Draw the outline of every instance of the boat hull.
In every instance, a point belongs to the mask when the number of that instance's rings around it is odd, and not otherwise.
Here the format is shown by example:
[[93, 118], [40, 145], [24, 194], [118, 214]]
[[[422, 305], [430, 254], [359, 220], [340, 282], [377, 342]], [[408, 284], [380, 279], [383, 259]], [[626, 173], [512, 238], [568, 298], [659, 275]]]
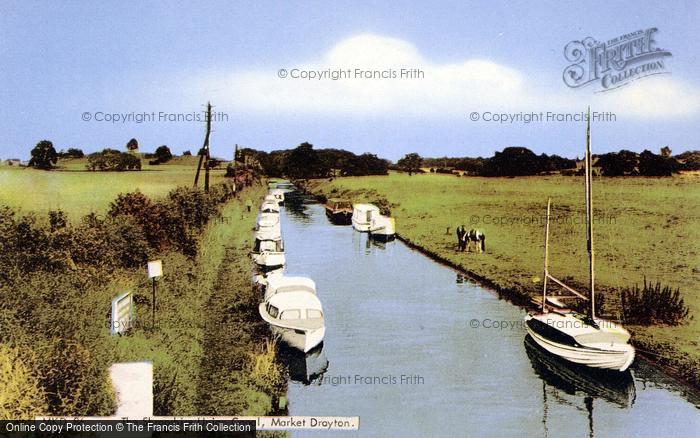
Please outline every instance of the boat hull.
[[352, 222], [352, 212], [342, 211], [334, 211], [327, 208], [326, 211], [326, 215], [331, 222], [336, 225], [350, 225]]
[[533, 330], [526, 324], [528, 333], [535, 342], [542, 348], [548, 352], [560, 358], [572, 363], [586, 366], [591, 368], [624, 372], [630, 366], [634, 359], [635, 355], [635, 349], [629, 344], [616, 345], [614, 349], [595, 348], [583, 346], [571, 346], [555, 342], [545, 337]]
[[374, 240], [385, 242], [393, 241], [395, 239], [396, 235], [395, 233], [387, 234], [379, 232], [371, 232], [370, 230], [370, 237]]
[[326, 326], [311, 330], [301, 330], [277, 326], [272, 324], [270, 326], [273, 333], [278, 336], [290, 347], [306, 353], [308, 352], [317, 346], [322, 342], [325, 335], [325, 327]]

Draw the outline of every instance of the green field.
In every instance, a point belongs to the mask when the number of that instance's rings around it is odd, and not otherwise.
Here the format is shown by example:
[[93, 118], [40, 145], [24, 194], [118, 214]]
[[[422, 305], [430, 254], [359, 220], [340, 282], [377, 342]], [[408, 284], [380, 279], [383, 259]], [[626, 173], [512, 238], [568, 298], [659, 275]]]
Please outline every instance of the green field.
[[[311, 191], [329, 196], [350, 198], [354, 201], [387, 201], [396, 220], [398, 232], [401, 236], [467, 270], [493, 282], [497, 287], [537, 295], [541, 289], [545, 211], [548, 196], [552, 198], [553, 207], [550, 240], [550, 272], [557, 278], [571, 282], [586, 291], [587, 257], [585, 239], [583, 181], [581, 177], [547, 176], [511, 178], [486, 178], [428, 174], [410, 176], [393, 172], [390, 176], [338, 178], [332, 181], [318, 180], [308, 184]], [[671, 178], [595, 178], [593, 185], [597, 263], [597, 285], [606, 295], [607, 308], [615, 315], [621, 289], [648, 280], [680, 288], [693, 319], [678, 327], [631, 327], [639, 343], [665, 355], [688, 355], [695, 360], [700, 359], [700, 297], [698, 292], [700, 281], [700, 176], [684, 175]], [[467, 229], [478, 228], [486, 233], [486, 253], [456, 253], [455, 228], [462, 223]], [[665, 342], [674, 348], [669, 352]]]
[[[0, 204], [20, 209], [25, 212], [31, 211], [42, 212], [52, 209], [64, 209], [73, 220], [91, 212], [104, 213], [113, 199], [120, 193], [139, 190], [150, 197], [158, 198], [165, 195], [176, 186], [193, 184], [198, 157], [178, 157], [165, 164], [154, 166], [147, 165], [147, 160], [143, 160], [143, 170], [123, 172], [93, 172], [85, 170], [86, 159], [76, 159], [60, 160], [56, 170], [48, 171], [2, 165], [0, 169]], [[222, 168], [212, 170], [211, 177], [212, 184], [221, 179], [226, 171]], [[203, 184], [204, 176], [202, 172], [199, 184]]]

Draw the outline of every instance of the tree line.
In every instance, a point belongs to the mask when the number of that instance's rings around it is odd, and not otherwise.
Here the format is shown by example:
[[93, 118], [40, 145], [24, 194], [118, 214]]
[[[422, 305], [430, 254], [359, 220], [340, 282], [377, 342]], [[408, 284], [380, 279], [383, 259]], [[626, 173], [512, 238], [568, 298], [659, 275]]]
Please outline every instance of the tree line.
[[[522, 176], [544, 174], [558, 172], [567, 175], [577, 174], [582, 172], [580, 163], [576, 160], [562, 157], [557, 155], [537, 154], [525, 147], [508, 147], [489, 158], [450, 157], [434, 158], [422, 158], [416, 153], [408, 154], [398, 161], [394, 169], [412, 173], [421, 172], [421, 168], [429, 168], [431, 172], [448, 173], [459, 170], [469, 175], [493, 177], [504, 176]], [[700, 151], [685, 152], [673, 157], [669, 148], [665, 146], [658, 155], [646, 149], [640, 153], [624, 150], [593, 156], [593, 165], [603, 176], [669, 176], [683, 170], [700, 170]]]
[[277, 150], [270, 152], [266, 152], [248, 148], [241, 148], [237, 160], [260, 167], [265, 175], [276, 177], [286, 177], [294, 179], [307, 179], [340, 176], [384, 175], [388, 174], [389, 161], [381, 158], [374, 154], [366, 153], [358, 155], [346, 150], [329, 148], [325, 149], [314, 149], [312, 144], [305, 142], [295, 148], [288, 150]]

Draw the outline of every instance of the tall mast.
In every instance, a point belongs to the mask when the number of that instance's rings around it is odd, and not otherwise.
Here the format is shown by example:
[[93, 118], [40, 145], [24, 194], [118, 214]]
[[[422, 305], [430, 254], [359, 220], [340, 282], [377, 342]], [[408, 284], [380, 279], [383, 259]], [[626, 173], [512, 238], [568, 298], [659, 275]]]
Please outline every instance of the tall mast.
[[589, 258], [589, 299], [590, 305], [588, 311], [589, 318], [593, 323], [595, 315], [595, 269], [594, 271], [595, 255], [593, 241], [593, 225], [592, 188], [592, 173], [591, 150], [590, 119], [590, 107], [588, 107], [587, 116], [587, 129], [586, 142], [585, 165], [585, 186], [586, 208], [586, 220], [587, 242], [587, 247]]
[[551, 203], [551, 198], [548, 198], [547, 211], [546, 215], [545, 236], [545, 250], [544, 257], [543, 280], [543, 286], [542, 309], [543, 314], [546, 309], [546, 304], [547, 286], [549, 274], [548, 271], [548, 254], [549, 232], [549, 226]]

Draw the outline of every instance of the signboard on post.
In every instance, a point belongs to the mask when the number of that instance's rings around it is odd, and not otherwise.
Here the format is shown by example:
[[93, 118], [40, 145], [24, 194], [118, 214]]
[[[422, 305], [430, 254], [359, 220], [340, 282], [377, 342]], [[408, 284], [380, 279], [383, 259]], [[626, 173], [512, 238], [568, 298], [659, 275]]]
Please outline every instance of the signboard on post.
[[134, 315], [134, 307], [133, 296], [130, 290], [118, 296], [112, 300], [111, 318], [110, 331], [112, 335], [122, 334], [128, 331], [131, 327]]
[[156, 260], [154, 261], [149, 261], [147, 266], [148, 268], [148, 278], [151, 279], [162, 276], [162, 261], [160, 260]]
[[162, 264], [162, 260], [155, 260], [153, 261], [149, 261], [147, 265], [148, 275], [148, 279], [150, 279], [152, 284], [152, 329], [156, 330], [155, 329], [156, 301], [156, 288], [157, 290], [156, 281], [158, 278], [162, 277], [163, 273]]

